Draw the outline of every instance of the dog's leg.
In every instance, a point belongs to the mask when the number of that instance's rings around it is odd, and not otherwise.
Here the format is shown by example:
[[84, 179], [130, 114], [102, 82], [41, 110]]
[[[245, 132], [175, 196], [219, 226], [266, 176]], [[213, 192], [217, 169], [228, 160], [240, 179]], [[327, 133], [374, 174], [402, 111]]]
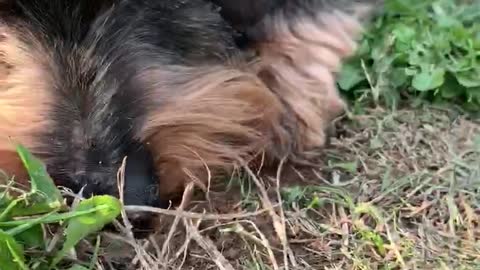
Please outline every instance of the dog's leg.
[[260, 22], [247, 30], [252, 46], [258, 53], [260, 60], [256, 65], [258, 74], [292, 114], [298, 140], [296, 144], [298, 153], [317, 147], [323, 146], [326, 141], [326, 131], [332, 120], [344, 112], [346, 106], [336, 87], [335, 75], [340, 70], [342, 61], [350, 56], [355, 52], [357, 45], [357, 40], [361, 35], [363, 28], [363, 22], [370, 13], [370, 1], [315, 1], [300, 0], [296, 1], [285, 1], [284, 5], [267, 14]]

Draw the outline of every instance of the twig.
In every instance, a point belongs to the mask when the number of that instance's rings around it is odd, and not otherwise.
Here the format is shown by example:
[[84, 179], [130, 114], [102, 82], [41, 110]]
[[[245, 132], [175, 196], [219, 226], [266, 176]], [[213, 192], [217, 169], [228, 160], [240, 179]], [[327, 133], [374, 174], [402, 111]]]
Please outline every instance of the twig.
[[[342, 244], [343, 248], [347, 248], [349, 244], [349, 232], [350, 230], [349, 225], [347, 221], [349, 220], [347, 215], [343, 206], [338, 206], [338, 211], [341, 219], [340, 221], [341, 225], [342, 237]], [[340, 182], [338, 178], [334, 178], [333, 180], [333, 184], [336, 185]], [[331, 207], [335, 207], [334, 205]]]
[[[181, 218], [180, 216], [176, 216], [171, 226], [170, 230], [164, 243], [163, 244], [161, 252], [161, 258], [165, 259], [166, 262], [166, 255], [169, 244], [176, 230], [178, 224]], [[187, 185], [187, 186], [184, 191], [181, 203], [179, 206], [180, 211], [181, 210], [185, 209], [185, 208], [193, 193], [194, 183], [192, 182]]]
[[[123, 206], [127, 212], [148, 212], [166, 215], [173, 216], [179, 216], [183, 218], [197, 219], [208, 220], [222, 220], [243, 219], [260, 215], [266, 212], [272, 210], [267, 208], [253, 212], [242, 213], [230, 214], [207, 214], [197, 213], [179, 210], [171, 210], [152, 207], [146, 206]], [[278, 204], [271, 207], [273, 208], [279, 205]]]
[[[278, 215], [275, 211], [271, 201], [270, 201], [266, 190], [264, 186], [248, 166], [245, 166], [245, 169], [251, 177], [257, 186], [260, 192], [260, 198], [264, 209], [268, 209], [268, 212], [272, 219], [272, 222], [277, 235], [282, 243], [284, 242], [286, 237], [285, 228], [282, 224]], [[271, 262], [274, 269], [276, 270], [280, 270], [278, 263], [274, 257]]]
[[[290, 248], [288, 241], [288, 238], [286, 234], [286, 223], [284, 210], [281, 204], [279, 208], [280, 214], [279, 216], [282, 228], [281, 232], [282, 238], [281, 238], [284, 256], [284, 259], [285, 269], [288, 270], [289, 268], [288, 264], [289, 258], [294, 268], [297, 268], [297, 265], [294, 254]], [[278, 203], [283, 201], [281, 196], [280, 187], [280, 180], [283, 166], [286, 160], [284, 157], [280, 162], [277, 172], [276, 177], [276, 189]]]
[[205, 250], [209, 255], [220, 270], [235, 270], [225, 257], [220, 253], [214, 244], [209, 238], [202, 236], [199, 232], [197, 227], [193, 225], [191, 221], [185, 221], [187, 229], [191, 234], [193, 239], [197, 242], [197, 244]]
[[[255, 242], [260, 244], [266, 249], [268, 254], [271, 261], [276, 261], [275, 257], [274, 252], [273, 253], [274, 248], [272, 248], [267, 238], [253, 221], [245, 220], [246, 221], [241, 221], [247, 223], [251, 226], [252, 226], [260, 238], [250, 234], [251, 233], [247, 232], [240, 222], [236, 224], [237, 228], [235, 232], [243, 236], [247, 237]], [[277, 252], [280, 249], [276, 249]]]
[[[149, 266], [147, 260], [144, 256], [144, 252], [141, 251], [132, 231], [133, 227], [129, 220], [124, 207], [121, 210], [121, 216], [125, 227], [123, 230], [126, 235], [129, 239], [137, 255], [133, 261], [135, 261], [138, 259], [143, 266], [148, 268]], [[127, 157], [125, 157], [122, 162], [121, 166], [117, 173], [117, 184], [119, 192], [119, 197], [122, 204], [124, 203], [124, 194], [125, 176], [125, 172]]]

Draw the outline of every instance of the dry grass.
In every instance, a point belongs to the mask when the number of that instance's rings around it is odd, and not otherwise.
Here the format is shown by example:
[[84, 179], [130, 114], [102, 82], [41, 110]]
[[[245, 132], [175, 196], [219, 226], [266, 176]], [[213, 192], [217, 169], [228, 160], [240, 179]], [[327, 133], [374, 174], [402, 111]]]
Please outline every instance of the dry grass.
[[313, 269], [480, 269], [480, 207], [480, 125], [446, 110], [424, 109], [419, 110], [404, 110], [393, 113], [375, 110], [342, 123], [341, 138], [334, 140], [318, 162], [318, 168], [293, 168], [288, 164], [282, 165], [277, 172], [259, 173], [246, 170], [245, 175], [232, 177], [227, 186], [212, 187], [205, 200], [189, 191], [180, 210], [162, 211], [161, 220], [162, 230], [147, 240], [133, 240], [127, 235], [104, 233], [98, 269]]

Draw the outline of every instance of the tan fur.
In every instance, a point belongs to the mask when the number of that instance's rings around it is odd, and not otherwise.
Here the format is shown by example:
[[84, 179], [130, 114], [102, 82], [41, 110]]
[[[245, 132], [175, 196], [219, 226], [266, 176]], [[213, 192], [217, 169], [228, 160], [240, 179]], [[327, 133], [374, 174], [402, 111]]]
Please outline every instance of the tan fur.
[[17, 153], [13, 151], [0, 151], [0, 170], [8, 175], [8, 179], [0, 178], [0, 183], [9, 181], [13, 178], [16, 184], [19, 184], [23, 186], [29, 186], [29, 179], [28, 174], [24, 168], [24, 166], [19, 157]]
[[[356, 46], [355, 38], [362, 30], [355, 17], [335, 11], [330, 13], [319, 13], [317, 18], [298, 18], [294, 21], [287, 21], [279, 14], [266, 18], [263, 25], [272, 34], [272, 38], [257, 45], [260, 60], [250, 65], [244, 63], [240, 66], [179, 67], [175, 70], [159, 69], [146, 71], [140, 81], [152, 87], [148, 97], [156, 102], [138, 135], [149, 147], [153, 153], [160, 182], [161, 196], [168, 197], [182, 190], [188, 181], [195, 181], [204, 188], [210, 175], [215, 178], [223, 172], [229, 172], [241, 161], [251, 162], [260, 154], [266, 152], [268, 157], [277, 159], [289, 154], [295, 154], [325, 144], [325, 128], [333, 118], [343, 112], [345, 106], [335, 86], [335, 73], [339, 70], [342, 60], [352, 54]], [[50, 126], [47, 114], [52, 98], [47, 90], [53, 81], [43, 69], [49, 57], [32, 35], [30, 40], [35, 45], [27, 47], [17, 39], [14, 31], [0, 26], [0, 165], [13, 173], [21, 175], [21, 165], [12, 152], [12, 141], [22, 143], [31, 150], [37, 147], [36, 134]]]
[[325, 130], [332, 120], [345, 111], [345, 104], [338, 92], [335, 82], [335, 74], [341, 67], [342, 61], [353, 54], [357, 45], [356, 39], [363, 30], [357, 17], [365, 14], [365, 6], [359, 6], [359, 16], [348, 15], [337, 10], [330, 12], [321, 12], [315, 17], [301, 17], [294, 20], [286, 20], [281, 13], [266, 18], [259, 27], [264, 27], [270, 34], [268, 40], [257, 44], [257, 49], [261, 60], [257, 66], [258, 73], [272, 90], [291, 111], [300, 125], [297, 131], [299, 140], [296, 145], [298, 153], [325, 144]]
[[362, 29], [356, 19], [336, 11], [328, 14], [322, 13], [316, 18], [301, 18], [287, 22], [280, 14], [265, 19], [264, 26], [274, 35], [268, 41], [257, 44], [259, 61], [234, 67], [227, 66], [196, 68], [174, 72], [160, 70], [145, 75], [144, 81], [177, 81], [179, 76], [189, 77], [183, 82], [156, 86], [151, 99], [163, 101], [151, 113], [144, 129], [140, 132], [142, 139], [148, 143], [156, 159], [157, 173], [160, 179], [161, 196], [168, 197], [182, 191], [188, 181], [195, 181], [204, 188], [210, 178], [232, 170], [239, 160], [251, 161], [264, 151], [268, 160], [281, 158], [287, 155], [295, 156], [314, 147], [324, 146], [325, 140], [325, 130], [333, 118], [344, 112], [345, 105], [336, 88], [335, 73], [340, 69], [342, 60], [352, 54], [356, 47], [355, 39]]
[[[156, 165], [161, 184], [161, 191], [164, 196], [180, 191], [187, 181], [198, 179], [198, 183], [205, 184], [209, 171], [214, 177], [223, 171], [229, 171], [241, 160], [250, 161], [258, 154], [270, 147], [272, 143], [283, 144], [278, 139], [288, 137], [288, 132], [281, 127], [282, 106], [268, 88], [254, 75], [226, 67], [216, 67], [196, 68], [197, 71], [189, 71], [188, 74], [198, 72], [198, 76], [184, 84], [177, 85], [178, 88], [163, 89], [157, 87], [156, 92], [163, 96], [164, 104], [152, 112], [145, 128], [141, 133], [144, 139], [150, 146], [156, 159]], [[175, 76], [181, 76], [186, 73], [182, 73]], [[167, 92], [171, 95], [161, 94]]]
[[[7, 171], [10, 174], [23, 174], [18, 170], [24, 167], [18, 165], [18, 161], [15, 157], [14, 147], [14, 143], [20, 143], [32, 150], [37, 146], [37, 133], [48, 127], [49, 123], [47, 116], [48, 104], [51, 98], [47, 90], [50, 83], [47, 73], [43, 71], [43, 65], [47, 59], [42, 58], [47, 53], [41, 50], [41, 46], [27, 46], [18, 39], [15, 31], [0, 25], [0, 145], [0, 168]], [[30, 41], [35, 42], [33, 35]], [[26, 35], [29, 32], [22, 32]]]

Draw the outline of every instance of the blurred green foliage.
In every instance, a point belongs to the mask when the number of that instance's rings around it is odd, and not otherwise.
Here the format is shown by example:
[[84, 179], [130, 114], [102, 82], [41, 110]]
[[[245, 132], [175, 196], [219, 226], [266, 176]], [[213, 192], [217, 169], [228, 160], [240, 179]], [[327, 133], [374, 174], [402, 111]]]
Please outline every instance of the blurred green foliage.
[[368, 27], [358, 49], [357, 54], [345, 63], [337, 81], [341, 91], [358, 105], [370, 102], [395, 108], [402, 102], [446, 104], [457, 105], [468, 111], [480, 112], [480, 1], [440, 0], [387, 0], [384, 9]]

